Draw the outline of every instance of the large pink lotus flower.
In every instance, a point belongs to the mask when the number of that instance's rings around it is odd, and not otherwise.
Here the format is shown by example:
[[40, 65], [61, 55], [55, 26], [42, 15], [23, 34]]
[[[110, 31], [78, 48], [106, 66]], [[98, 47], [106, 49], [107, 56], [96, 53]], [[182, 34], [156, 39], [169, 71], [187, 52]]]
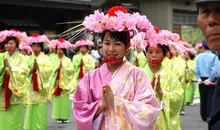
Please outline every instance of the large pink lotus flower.
[[126, 21], [126, 26], [128, 30], [136, 30], [137, 29], [136, 26], [137, 22], [138, 24], [138, 20], [134, 18], [131, 18]]

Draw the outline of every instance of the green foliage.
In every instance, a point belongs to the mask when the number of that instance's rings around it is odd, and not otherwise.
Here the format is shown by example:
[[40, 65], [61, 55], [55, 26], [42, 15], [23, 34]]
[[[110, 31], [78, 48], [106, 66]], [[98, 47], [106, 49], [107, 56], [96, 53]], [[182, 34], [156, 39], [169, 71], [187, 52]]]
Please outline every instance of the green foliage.
[[181, 39], [184, 40], [188, 41], [192, 46], [196, 46], [194, 45], [202, 41], [203, 39], [204, 41], [204, 37], [202, 31], [196, 26], [182, 26], [181, 29]]

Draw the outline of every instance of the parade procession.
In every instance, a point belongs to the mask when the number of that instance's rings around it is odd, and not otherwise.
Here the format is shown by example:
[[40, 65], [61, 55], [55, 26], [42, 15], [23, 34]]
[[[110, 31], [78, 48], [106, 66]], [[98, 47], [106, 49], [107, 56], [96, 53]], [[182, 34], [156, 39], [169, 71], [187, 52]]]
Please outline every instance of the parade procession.
[[[220, 0], [193, 0], [193, 4], [197, 7], [198, 22], [198, 26], [203, 33], [202, 38], [193, 43], [195, 41], [186, 41], [181, 34], [174, 31], [162, 28], [150, 20], [147, 15], [140, 12], [132, 11], [122, 5], [112, 5], [106, 9], [94, 9], [75, 25], [52, 37], [43, 33], [33, 33], [22, 31], [17, 28], [8, 28], [4, 30], [0, 30], [0, 130], [185, 130], [189, 129], [196, 130], [219, 130], [220, 111], [219, 102], [219, 95], [218, 91], [220, 86], [218, 78], [220, 74], [219, 61], [220, 54], [218, 53], [220, 44]], [[187, 126], [187, 123], [196, 121], [189, 118], [196, 110], [197, 115], [196, 120], [205, 126], [205, 129]], [[52, 127], [51, 122], [56, 126]], [[191, 111], [193, 107], [195, 111]]]

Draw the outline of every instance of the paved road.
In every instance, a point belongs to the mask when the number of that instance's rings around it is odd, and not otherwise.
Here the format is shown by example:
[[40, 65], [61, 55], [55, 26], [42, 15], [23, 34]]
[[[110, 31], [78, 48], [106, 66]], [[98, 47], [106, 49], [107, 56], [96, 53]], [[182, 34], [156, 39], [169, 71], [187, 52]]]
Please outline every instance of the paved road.
[[208, 130], [208, 126], [206, 122], [202, 121], [201, 117], [200, 116], [200, 109], [199, 104], [196, 104], [192, 106], [185, 106], [186, 114], [185, 116], [181, 116], [182, 118], [182, 130]]
[[[199, 108], [198, 100], [196, 101], [198, 103], [192, 106], [185, 106], [186, 114], [185, 116], [181, 116], [182, 118], [182, 130], [207, 130], [207, 123], [202, 121], [199, 114]], [[70, 122], [66, 124], [57, 124], [56, 121], [51, 118], [52, 107], [51, 103], [49, 103], [48, 112], [48, 130], [76, 130], [76, 125], [75, 121], [73, 117], [72, 110], [71, 113], [72, 114]]]

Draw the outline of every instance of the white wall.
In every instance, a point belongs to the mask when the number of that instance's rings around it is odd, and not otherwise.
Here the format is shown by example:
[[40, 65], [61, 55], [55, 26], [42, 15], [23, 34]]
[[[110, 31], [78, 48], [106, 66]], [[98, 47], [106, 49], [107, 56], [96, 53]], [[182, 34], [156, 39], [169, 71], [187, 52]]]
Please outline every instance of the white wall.
[[196, 11], [196, 7], [193, 1], [194, 0], [191, 0], [190, 5], [186, 5], [185, 2], [188, 0], [139, 0], [140, 4], [140, 10], [141, 14], [143, 14], [147, 16], [150, 21], [151, 21], [153, 25], [157, 26], [161, 29], [166, 29], [172, 31], [172, 27], [173, 25], [172, 21], [173, 9], [184, 10]]

